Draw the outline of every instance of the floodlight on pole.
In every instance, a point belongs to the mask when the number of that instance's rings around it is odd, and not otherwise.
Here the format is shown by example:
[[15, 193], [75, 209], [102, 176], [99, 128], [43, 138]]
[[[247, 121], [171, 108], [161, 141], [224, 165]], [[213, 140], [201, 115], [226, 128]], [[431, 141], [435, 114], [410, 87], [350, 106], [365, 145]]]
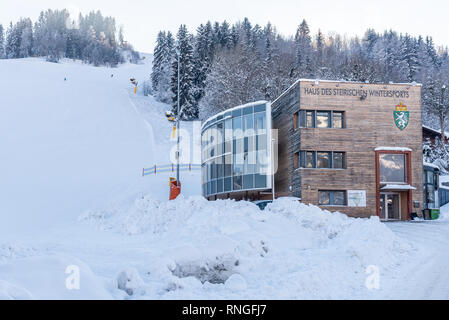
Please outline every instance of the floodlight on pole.
[[177, 129], [177, 151], [176, 155], [177, 159], [176, 180], [177, 185], [179, 188], [180, 170], [180, 115], [180, 63], [180, 54], [179, 45], [178, 43], [177, 54], [177, 60], [178, 58], [177, 65], [178, 69], [177, 82], [177, 121], [176, 125]]

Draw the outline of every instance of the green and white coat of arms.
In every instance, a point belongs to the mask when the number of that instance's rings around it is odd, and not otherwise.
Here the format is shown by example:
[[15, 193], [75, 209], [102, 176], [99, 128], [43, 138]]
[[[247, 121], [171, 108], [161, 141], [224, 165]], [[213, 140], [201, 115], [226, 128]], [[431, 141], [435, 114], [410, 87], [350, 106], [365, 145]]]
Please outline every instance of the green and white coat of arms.
[[410, 114], [408, 110], [407, 106], [402, 103], [400, 103], [400, 104], [396, 106], [396, 110], [394, 112], [394, 118], [396, 126], [402, 131], [402, 130], [406, 129], [409, 123], [410, 118]]

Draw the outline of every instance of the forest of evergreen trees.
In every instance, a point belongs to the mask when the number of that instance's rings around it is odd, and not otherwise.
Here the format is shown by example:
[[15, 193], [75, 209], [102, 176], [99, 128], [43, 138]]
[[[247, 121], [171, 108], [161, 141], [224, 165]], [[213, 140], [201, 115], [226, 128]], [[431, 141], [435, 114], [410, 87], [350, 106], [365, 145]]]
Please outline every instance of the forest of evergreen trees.
[[0, 23], [0, 59], [5, 58], [46, 57], [47, 61], [57, 62], [62, 58], [79, 59], [86, 63], [92, 64], [97, 66], [104, 65], [113, 67], [124, 62], [125, 56], [132, 62], [136, 62], [140, 59], [139, 55], [124, 39], [122, 27], [117, 30], [115, 19], [111, 17], [103, 17], [100, 11], [90, 13], [84, 16], [80, 14], [77, 20], [72, 19], [67, 10], [49, 10], [40, 13], [38, 20], [34, 24], [30, 18], [22, 18], [13, 25], [12, 21], [7, 29]]
[[449, 92], [442, 90], [444, 84], [449, 85], [449, 60], [448, 49], [436, 47], [431, 37], [414, 37], [391, 31], [379, 33], [374, 30], [367, 30], [363, 38], [346, 38], [338, 34], [325, 35], [320, 31], [313, 36], [306, 21], [300, 24], [294, 37], [282, 37], [270, 23], [265, 26], [253, 25], [246, 17], [244, 21], [231, 25], [226, 22], [208, 22], [199, 26], [194, 34], [189, 33], [185, 25], [181, 25], [176, 38], [169, 32], [160, 31], [154, 53], [152, 80], [153, 90], [157, 98], [164, 102], [172, 104], [176, 112], [177, 72], [177, 53], [181, 54], [181, 93], [182, 115], [185, 119], [204, 119], [211, 115], [228, 108], [249, 102], [263, 99], [273, 100], [299, 78], [357, 81], [372, 83], [423, 83], [424, 120], [426, 124], [438, 128], [444, 123], [449, 112]]

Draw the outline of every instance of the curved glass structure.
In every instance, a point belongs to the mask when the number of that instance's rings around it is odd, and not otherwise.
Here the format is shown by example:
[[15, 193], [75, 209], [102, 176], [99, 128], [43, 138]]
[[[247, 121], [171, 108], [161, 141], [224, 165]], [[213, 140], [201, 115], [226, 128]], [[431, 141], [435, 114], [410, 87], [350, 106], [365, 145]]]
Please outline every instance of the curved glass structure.
[[264, 101], [244, 105], [228, 110], [210, 118], [203, 124], [201, 145], [202, 153], [202, 188], [203, 196], [207, 198], [218, 195], [250, 191], [261, 191], [271, 189], [271, 104]]

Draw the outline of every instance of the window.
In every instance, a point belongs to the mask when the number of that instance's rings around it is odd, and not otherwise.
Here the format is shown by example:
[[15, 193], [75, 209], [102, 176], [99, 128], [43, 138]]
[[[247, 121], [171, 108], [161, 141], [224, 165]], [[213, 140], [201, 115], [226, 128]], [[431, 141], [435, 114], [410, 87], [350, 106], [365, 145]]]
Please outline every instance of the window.
[[255, 119], [255, 126], [256, 134], [260, 135], [266, 133], [266, 114], [264, 113], [257, 113], [254, 115]]
[[233, 121], [233, 132], [234, 138], [241, 138], [243, 133], [242, 128], [242, 118], [240, 117], [238, 118], [234, 118]]
[[[295, 154], [294, 157], [298, 156], [299, 157], [298, 161], [301, 168], [314, 169], [345, 169], [345, 152], [339, 152], [317, 151], [319, 152], [311, 151], [303, 151]], [[295, 157], [293, 161], [296, 161]]]
[[315, 128], [315, 112], [313, 111], [307, 111], [306, 114], [306, 128]]
[[300, 113], [296, 112], [293, 116], [293, 124], [295, 132], [297, 130], [299, 126], [298, 125], [299, 116], [297, 115]]
[[250, 136], [254, 135], [255, 131], [254, 129], [253, 114], [249, 114], [249, 115], [244, 116], [244, 135], [246, 136]]
[[299, 152], [298, 152], [294, 154], [294, 169], [298, 169], [299, 167]]
[[330, 128], [330, 112], [317, 112], [316, 121], [316, 127], [319, 128]]
[[232, 120], [233, 119], [227, 119], [225, 122], [225, 140], [227, 141], [232, 140], [233, 135]]
[[322, 206], [346, 206], [347, 204], [346, 195], [346, 191], [319, 191], [319, 205]]
[[315, 152], [306, 152], [306, 160], [305, 167], [308, 168], [315, 168]]
[[301, 110], [300, 112], [294, 115], [294, 119], [295, 131], [297, 127], [306, 128], [330, 128], [341, 129], [345, 128], [344, 119], [344, 112], [340, 111], [310, 111]]
[[345, 168], [345, 164], [344, 153], [342, 152], [334, 152], [333, 155], [333, 159], [332, 161], [334, 170], [335, 169], [343, 169]]
[[406, 183], [406, 160], [404, 154], [380, 154], [380, 179], [381, 183]]
[[332, 127], [338, 129], [343, 129], [344, 127], [344, 113], [342, 112], [333, 112], [332, 115]]
[[321, 169], [332, 168], [331, 163], [331, 153], [329, 152], [317, 152], [317, 168]]

